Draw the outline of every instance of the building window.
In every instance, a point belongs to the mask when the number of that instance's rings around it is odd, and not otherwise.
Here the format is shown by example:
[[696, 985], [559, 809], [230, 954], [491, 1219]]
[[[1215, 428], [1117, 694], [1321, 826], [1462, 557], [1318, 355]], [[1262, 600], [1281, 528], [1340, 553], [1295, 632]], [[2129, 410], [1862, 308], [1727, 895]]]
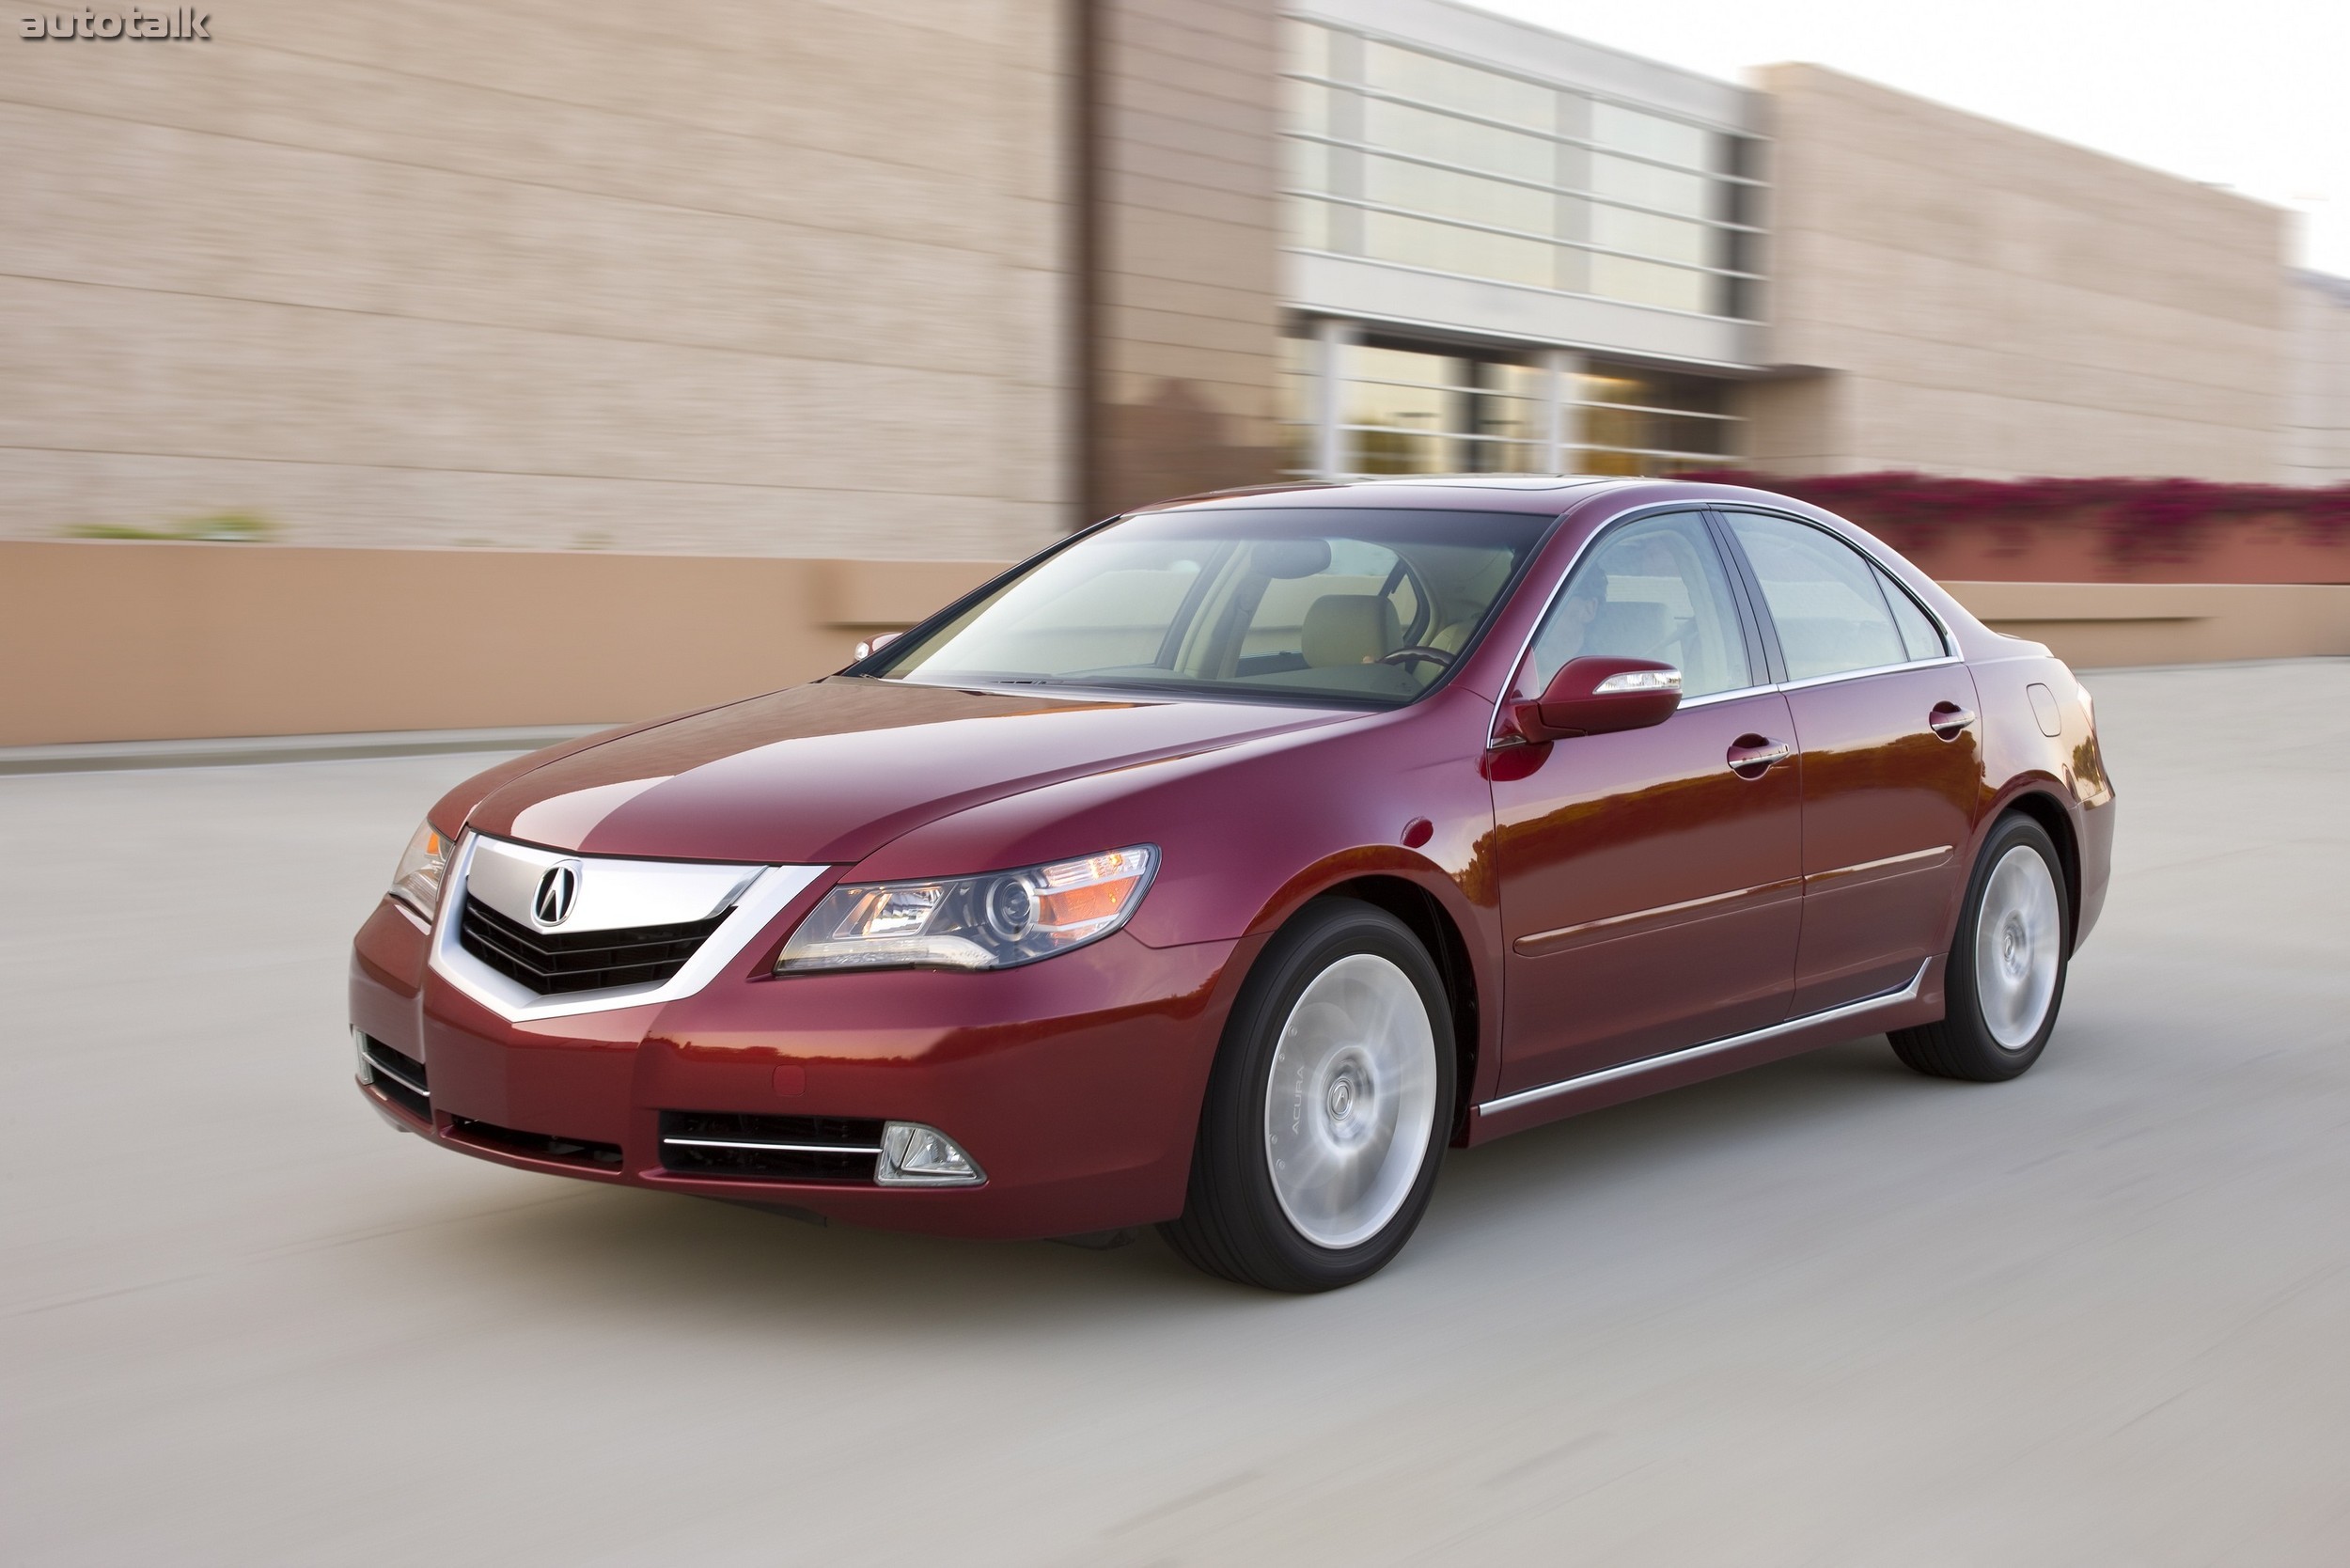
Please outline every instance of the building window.
[[1342, 446], [1354, 473], [1368, 475], [1542, 471], [1548, 454], [1543, 440], [1542, 372], [1536, 368], [1501, 360], [1373, 344], [1346, 352], [1340, 408]]
[[1612, 475], [1663, 475], [1726, 465], [1734, 454], [1738, 420], [1727, 411], [1728, 382], [1717, 378], [1592, 362], [1572, 376], [1574, 411], [1580, 436], [1569, 444], [1568, 471]]
[[1572, 352], [1535, 349], [1517, 354], [1441, 347], [1363, 334], [1354, 322], [1321, 321], [1302, 325], [1282, 341], [1282, 426], [1287, 478], [1337, 478], [1409, 474], [1506, 473], [1669, 474], [1722, 466], [1735, 459], [1739, 421], [1728, 410], [1728, 382], [1716, 378], [1590, 359]]
[[1289, 23], [1286, 122], [1290, 244], [1297, 248], [1697, 314], [1749, 319], [1758, 302], [1758, 180], [1749, 138], [1315, 23]]

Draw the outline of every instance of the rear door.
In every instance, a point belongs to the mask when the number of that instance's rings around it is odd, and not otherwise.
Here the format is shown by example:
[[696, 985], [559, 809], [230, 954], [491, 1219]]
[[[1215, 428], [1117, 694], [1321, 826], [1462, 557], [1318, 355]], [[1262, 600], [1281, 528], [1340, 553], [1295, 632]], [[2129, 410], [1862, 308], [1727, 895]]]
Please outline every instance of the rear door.
[[1946, 946], [1950, 921], [1967, 872], [1965, 855], [1984, 794], [1980, 725], [1972, 676], [1926, 610], [1858, 549], [1823, 527], [1769, 513], [1722, 513], [1752, 593], [1762, 604], [1802, 754], [1802, 917], [1793, 1011], [1803, 1014], [1901, 987]]
[[1672, 718], [1649, 729], [1506, 748], [1490, 759], [1496, 823], [1494, 855], [1506, 940], [1502, 1093], [1512, 1093], [1779, 1021], [1787, 1012], [1799, 924], [1801, 799], [1788, 701], [1770, 685], [1758, 626], [1742, 609], [1744, 597], [1701, 512], [1681, 511], [1634, 518], [1604, 533], [1574, 570], [1528, 650], [1516, 690], [1533, 696], [1570, 657], [1601, 652], [1668, 661], [1684, 671], [1684, 701]]

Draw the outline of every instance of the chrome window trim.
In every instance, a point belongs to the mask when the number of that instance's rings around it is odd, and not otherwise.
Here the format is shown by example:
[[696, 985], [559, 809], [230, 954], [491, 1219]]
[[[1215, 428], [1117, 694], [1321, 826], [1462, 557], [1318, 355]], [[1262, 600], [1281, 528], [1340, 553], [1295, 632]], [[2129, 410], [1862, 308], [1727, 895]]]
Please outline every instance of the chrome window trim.
[[1935, 667], [1963, 663], [1963, 657], [1955, 654], [1946, 654], [1938, 658], [1876, 666], [1808, 678], [1779, 683], [1776, 689], [1782, 691], [1797, 691], [1833, 683], [1902, 671]]
[[1707, 706], [1725, 701], [1746, 698], [1778, 691], [1778, 687], [1767, 683], [1731, 689], [1685, 699], [1676, 706], [1675, 712]]
[[1916, 1000], [1933, 959], [1922, 960], [1911, 980], [1900, 988], [1740, 1034], [1577, 1075], [1486, 1102], [1477, 1107], [1480, 1116], [1493, 1115], [1554, 1097], [1578, 1089], [1594, 1087], [1768, 1041], [1805, 1028], [1859, 1017], [1882, 1009]]
[[431, 938], [429, 967], [463, 995], [508, 1022], [531, 1022], [673, 1001], [699, 993], [796, 897], [828, 869], [821, 865], [770, 865], [759, 869], [720, 924], [676, 974], [661, 984], [541, 996], [489, 967], [465, 951], [458, 938], [459, 918], [466, 899], [466, 882], [478, 835], [468, 828], [452, 860]]

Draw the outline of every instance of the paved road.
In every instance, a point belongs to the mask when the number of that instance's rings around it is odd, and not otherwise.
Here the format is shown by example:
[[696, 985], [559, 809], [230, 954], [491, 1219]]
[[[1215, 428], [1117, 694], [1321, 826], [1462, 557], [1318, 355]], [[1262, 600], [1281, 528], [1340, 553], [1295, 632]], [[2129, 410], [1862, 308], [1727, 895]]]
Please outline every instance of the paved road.
[[2350, 662], [2094, 677], [2123, 802], [2120, 873], [2047, 1058], [2012, 1087], [1962, 1087], [1912, 1077], [1874, 1040], [1548, 1128], [1451, 1159], [1431, 1216], [1399, 1264], [1365, 1287], [1313, 1300], [1261, 1296], [1190, 1275], [1153, 1240], [1112, 1254], [815, 1229], [717, 1204], [574, 1184], [459, 1159], [383, 1130], [347, 1087], [342, 950], [423, 805], [482, 760], [424, 759], [0, 778], [0, 1560], [12, 1563], [1142, 1563], [1528, 1561], [1623, 1564], [2343, 1564], [2350, 1538]]

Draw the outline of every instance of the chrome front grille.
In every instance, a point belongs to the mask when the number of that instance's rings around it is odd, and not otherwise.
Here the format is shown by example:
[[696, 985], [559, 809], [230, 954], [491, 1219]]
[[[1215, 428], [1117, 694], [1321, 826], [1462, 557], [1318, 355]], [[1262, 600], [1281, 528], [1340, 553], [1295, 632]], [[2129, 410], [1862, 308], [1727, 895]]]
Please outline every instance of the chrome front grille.
[[431, 929], [431, 969], [460, 992], [504, 1019], [531, 1022], [672, 1000], [699, 992], [825, 870], [822, 866], [757, 865], [580, 855], [470, 832], [462, 836], [449, 871], [442, 913]]
[[536, 931], [503, 915], [478, 899], [467, 898], [460, 913], [458, 936], [463, 949], [487, 966], [540, 995], [657, 985], [675, 976], [725, 918], [725, 911], [704, 919], [675, 924], [566, 933]]
[[427, 1065], [366, 1034], [357, 1036], [360, 1080], [370, 1085], [386, 1099], [417, 1119], [428, 1121], [431, 1120]]
[[709, 1178], [872, 1184], [885, 1128], [881, 1120], [677, 1111], [663, 1111], [660, 1120], [662, 1166], [669, 1173]]

